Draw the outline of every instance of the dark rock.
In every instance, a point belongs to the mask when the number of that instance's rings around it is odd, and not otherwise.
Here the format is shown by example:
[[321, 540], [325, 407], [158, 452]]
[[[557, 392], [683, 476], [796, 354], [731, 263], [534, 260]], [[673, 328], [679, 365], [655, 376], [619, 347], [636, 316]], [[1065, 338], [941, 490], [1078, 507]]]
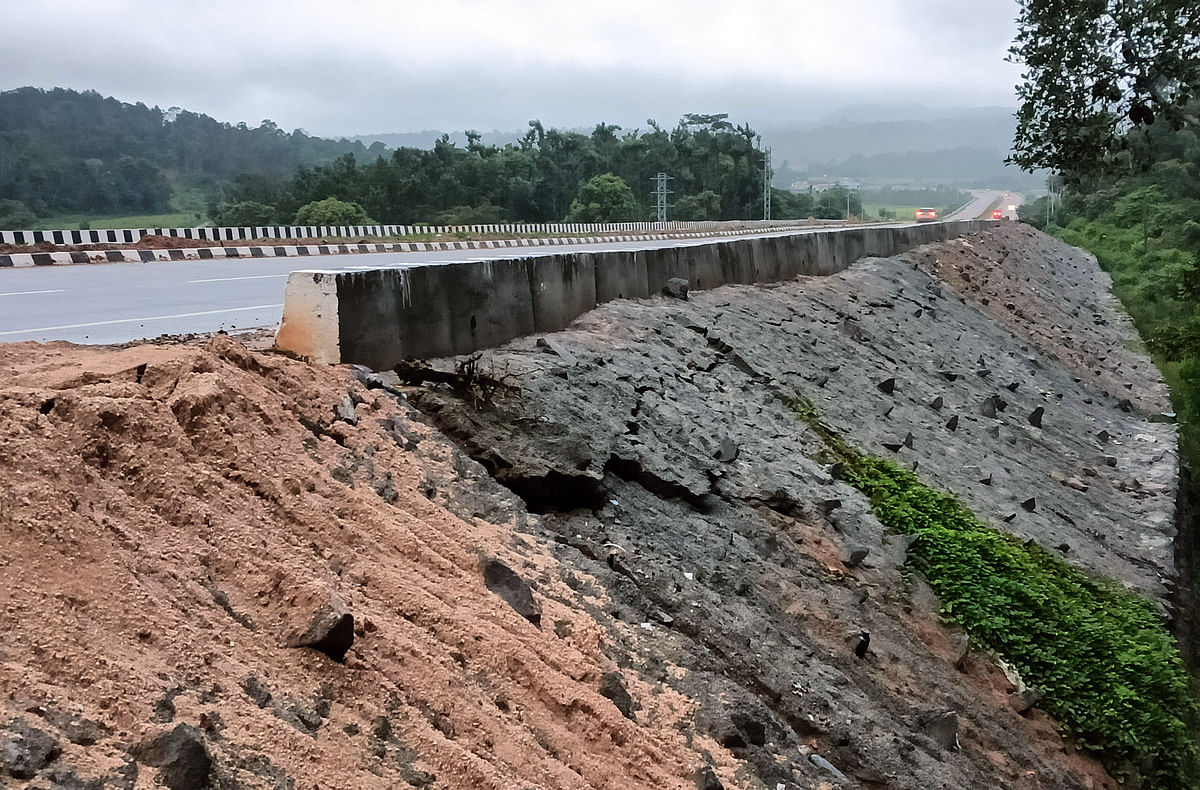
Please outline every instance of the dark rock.
[[41, 770], [58, 758], [61, 753], [61, 747], [56, 739], [48, 733], [33, 727], [20, 719], [10, 724], [0, 743], [0, 766], [12, 777], [18, 779], [31, 779]]
[[353, 426], [357, 425], [358, 419], [356, 411], [356, 404], [351, 395], [347, 394], [334, 408], [336, 418]]
[[866, 559], [870, 552], [870, 547], [860, 544], [851, 544], [848, 549], [848, 556], [845, 564], [849, 567], [857, 567]]
[[997, 413], [996, 408], [996, 401], [995, 396], [990, 396], [983, 401], [979, 412], [984, 416], [990, 418], [995, 418]]
[[1098, 440], [1101, 444], [1105, 444], [1109, 441], [1111, 437], [1109, 433], [1105, 430], [1101, 430], [1097, 435]]
[[1015, 381], [1005, 385], [1007, 389], [1011, 392], [1015, 392], [1019, 387], [1020, 383]]
[[930, 407], [936, 410], [940, 410], [944, 406], [944, 401], [943, 397], [939, 395], [930, 403]]
[[724, 786], [710, 766], [704, 766], [697, 770], [694, 777], [697, 790], [724, 790]]
[[1042, 419], [1045, 411], [1044, 407], [1038, 406], [1033, 412], [1028, 415], [1028, 421], [1033, 427], [1042, 428]]
[[948, 381], [953, 382], [958, 378], [958, 374], [956, 372], [948, 370], [939, 370], [938, 373], [940, 375]]
[[881, 442], [882, 446], [894, 453], [898, 453], [899, 451], [904, 445], [902, 442]]
[[1132, 402], [1128, 399], [1121, 399], [1118, 404], [1118, 408], [1122, 411], [1127, 413], [1132, 411]]
[[330, 591], [322, 591], [307, 600], [308, 615], [303, 629], [294, 631], [287, 640], [288, 647], [308, 647], [322, 652], [334, 660], [340, 662], [353, 643], [354, 635], [354, 619], [348, 608], [340, 597]]
[[719, 448], [713, 455], [714, 458], [722, 462], [731, 462], [737, 458], [739, 454], [739, 444], [730, 438], [726, 437], [721, 440]]
[[732, 723], [750, 745], [763, 746], [766, 742], [766, 725], [758, 718], [743, 712], [734, 712], [731, 717]]
[[601, 679], [599, 689], [601, 695], [610, 700], [618, 710], [625, 718], [636, 721], [634, 710], [634, 703], [625, 686], [620, 672], [613, 671], [604, 674]]
[[999, 438], [1000, 433], [1000, 429], [998, 425], [988, 427], [987, 431], [988, 435], [994, 438]]
[[90, 780], [81, 779], [72, 769], [61, 767], [55, 767], [43, 776], [49, 783], [50, 790], [105, 790], [106, 780], [101, 778]]
[[1013, 512], [1003, 517], [1003, 521], [1007, 523], [1011, 523], [1015, 519], [1017, 514]]
[[919, 723], [922, 732], [928, 736], [941, 747], [949, 751], [954, 751], [958, 749], [957, 729], [958, 725], [957, 715], [952, 711], [925, 714], [920, 718]]
[[909, 449], [913, 449], [914, 445], [914, 437], [912, 433], [908, 432], [904, 438], [903, 445]]
[[535, 599], [529, 585], [515, 572], [501, 560], [489, 557], [484, 564], [484, 580], [488, 589], [499, 596], [521, 616], [540, 629], [542, 610], [540, 602]]
[[878, 389], [886, 394], [891, 394], [895, 391], [896, 380], [892, 376], [876, 384]]
[[263, 685], [255, 675], [249, 675], [242, 684], [242, 689], [259, 708], [266, 708], [270, 706], [272, 702], [272, 695], [268, 689]]
[[1021, 507], [1025, 510], [1029, 512], [1033, 512], [1036, 508], [1036, 500], [1033, 496], [1021, 503]]
[[946, 422], [946, 428], [952, 431], [956, 431], [959, 423], [959, 419], [958, 415], [954, 415]]
[[993, 474], [989, 473], [987, 476], [979, 480], [980, 483], [984, 485], [991, 486], [993, 482]]
[[856, 657], [860, 659], [865, 658], [869, 648], [871, 636], [869, 632], [864, 630], [857, 635], [854, 650]]
[[197, 728], [181, 723], [172, 730], [159, 733], [144, 740], [133, 749], [134, 755], [140, 762], [159, 769], [157, 781], [171, 790], [201, 790], [210, 786], [213, 761], [202, 733]]
[[667, 296], [683, 300], [688, 300], [689, 284], [688, 280], [681, 278], [670, 278], [662, 289], [662, 293]]
[[109, 729], [103, 725], [91, 720], [62, 711], [53, 709], [40, 709], [36, 712], [44, 719], [58, 729], [63, 736], [71, 743], [82, 746], [91, 746], [99, 742]]

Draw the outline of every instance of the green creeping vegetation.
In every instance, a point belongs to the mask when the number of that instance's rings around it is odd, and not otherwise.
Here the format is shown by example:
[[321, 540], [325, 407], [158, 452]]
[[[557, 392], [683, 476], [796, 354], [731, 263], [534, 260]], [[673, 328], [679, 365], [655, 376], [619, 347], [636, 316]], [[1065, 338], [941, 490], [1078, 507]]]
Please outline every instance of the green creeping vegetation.
[[1194, 734], [1200, 716], [1178, 648], [1151, 603], [1110, 581], [1095, 579], [1031, 542], [1026, 544], [982, 522], [953, 496], [924, 485], [916, 475], [888, 461], [855, 450], [820, 421], [810, 403], [800, 403], [795, 410], [823, 439], [836, 474], [868, 497], [875, 514], [888, 529], [914, 536], [909, 562], [925, 576], [942, 601], [943, 615], [962, 625], [975, 641], [993, 650], [1018, 670], [1024, 680], [1042, 694], [1041, 706], [1070, 730], [1081, 747], [1098, 753], [1116, 775], [1140, 775], [1144, 787], [1171, 790], [1200, 787], [1200, 761]]

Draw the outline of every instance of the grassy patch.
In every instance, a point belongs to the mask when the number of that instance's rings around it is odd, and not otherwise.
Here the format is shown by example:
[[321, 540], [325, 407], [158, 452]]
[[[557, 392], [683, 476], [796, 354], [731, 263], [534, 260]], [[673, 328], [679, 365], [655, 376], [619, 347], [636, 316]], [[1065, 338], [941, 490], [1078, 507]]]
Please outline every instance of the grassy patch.
[[1112, 582], [1091, 577], [1031, 542], [1026, 544], [984, 523], [950, 494], [924, 485], [916, 475], [883, 459], [857, 451], [819, 421], [811, 404], [798, 404], [797, 412], [822, 438], [838, 476], [869, 497], [874, 513], [889, 530], [915, 536], [909, 560], [928, 580], [942, 602], [944, 616], [961, 624], [976, 641], [991, 649], [1019, 670], [1025, 682], [1043, 694], [1040, 705], [1069, 729], [1081, 747], [1098, 753], [1117, 777], [1140, 775], [1145, 787], [1172, 790], [1200, 787], [1197, 746], [1193, 736], [1200, 716], [1177, 645], [1150, 602]]

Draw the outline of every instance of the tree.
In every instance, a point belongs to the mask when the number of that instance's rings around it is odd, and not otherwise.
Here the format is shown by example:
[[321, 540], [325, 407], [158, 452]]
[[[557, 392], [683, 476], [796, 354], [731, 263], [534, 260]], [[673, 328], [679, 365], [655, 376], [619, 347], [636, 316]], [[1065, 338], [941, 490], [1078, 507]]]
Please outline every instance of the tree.
[[9, 199], [0, 199], [0, 229], [23, 229], [32, 226], [35, 220], [33, 212], [21, 201]]
[[696, 221], [719, 220], [721, 216], [721, 196], [711, 190], [705, 190], [697, 194], [685, 196], [677, 201], [673, 214], [675, 219], [685, 221]]
[[1011, 161], [1025, 169], [1050, 168], [1076, 177], [1101, 170], [1128, 147], [1127, 131], [1165, 121], [1176, 129], [1186, 125], [1200, 129], [1200, 119], [1191, 103], [1200, 93], [1200, 5], [1191, 0], [1021, 0], [1018, 33], [1008, 58], [1027, 67], [1017, 88], [1021, 104]]
[[253, 227], [272, 226], [276, 221], [277, 210], [274, 206], [252, 201], [243, 201], [234, 203], [222, 203], [212, 214], [211, 218], [215, 225], [222, 227]]
[[368, 216], [364, 208], [358, 203], [341, 201], [336, 198], [330, 197], [325, 199], [311, 202], [302, 206], [297, 210], [294, 221], [296, 225], [307, 226], [373, 225], [377, 223]]
[[593, 177], [580, 188], [577, 196], [573, 201], [565, 221], [591, 223], [636, 221], [638, 214], [638, 203], [631, 189], [623, 179], [610, 173], [606, 173]]

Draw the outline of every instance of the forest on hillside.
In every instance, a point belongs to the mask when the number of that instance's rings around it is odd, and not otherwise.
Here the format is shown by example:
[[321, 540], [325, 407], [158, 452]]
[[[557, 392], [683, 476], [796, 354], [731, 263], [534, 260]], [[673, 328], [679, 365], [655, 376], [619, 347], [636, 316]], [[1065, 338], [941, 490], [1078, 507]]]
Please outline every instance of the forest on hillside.
[[[725, 114], [686, 114], [670, 129], [652, 120], [634, 130], [600, 122], [589, 132], [548, 128], [535, 119], [519, 138], [468, 131], [460, 142], [444, 134], [430, 147], [388, 148], [381, 142], [321, 139], [298, 130], [286, 132], [267, 119], [255, 127], [221, 122], [203, 114], [122, 102], [93, 92], [25, 87], [0, 93], [0, 226], [30, 228], [37, 219], [74, 215], [79, 220], [175, 212], [182, 222], [246, 226], [296, 223], [302, 208], [322, 201], [320, 216], [334, 216], [340, 222], [462, 224], [565, 221], [639, 221], [655, 219], [655, 174], [666, 173], [668, 217], [677, 221], [762, 219], [765, 153], [761, 136], [748, 124], [736, 124]], [[772, 219], [862, 216], [862, 193], [838, 187], [815, 194], [772, 189]], [[328, 215], [329, 208], [352, 203], [353, 213]]]
[[324, 164], [348, 153], [366, 157], [385, 152], [382, 144], [367, 149], [362, 143], [315, 138], [299, 130], [286, 132], [267, 119], [257, 127], [220, 122], [206, 115], [173, 108], [166, 110], [118, 101], [95, 92], [25, 87], [0, 93], [0, 199], [7, 200], [6, 213], [39, 216], [56, 213], [87, 212], [99, 215], [125, 213], [152, 213], [170, 210], [173, 196], [191, 190], [210, 197], [232, 188], [238, 174], [253, 173], [264, 179], [286, 180], [302, 165]]

